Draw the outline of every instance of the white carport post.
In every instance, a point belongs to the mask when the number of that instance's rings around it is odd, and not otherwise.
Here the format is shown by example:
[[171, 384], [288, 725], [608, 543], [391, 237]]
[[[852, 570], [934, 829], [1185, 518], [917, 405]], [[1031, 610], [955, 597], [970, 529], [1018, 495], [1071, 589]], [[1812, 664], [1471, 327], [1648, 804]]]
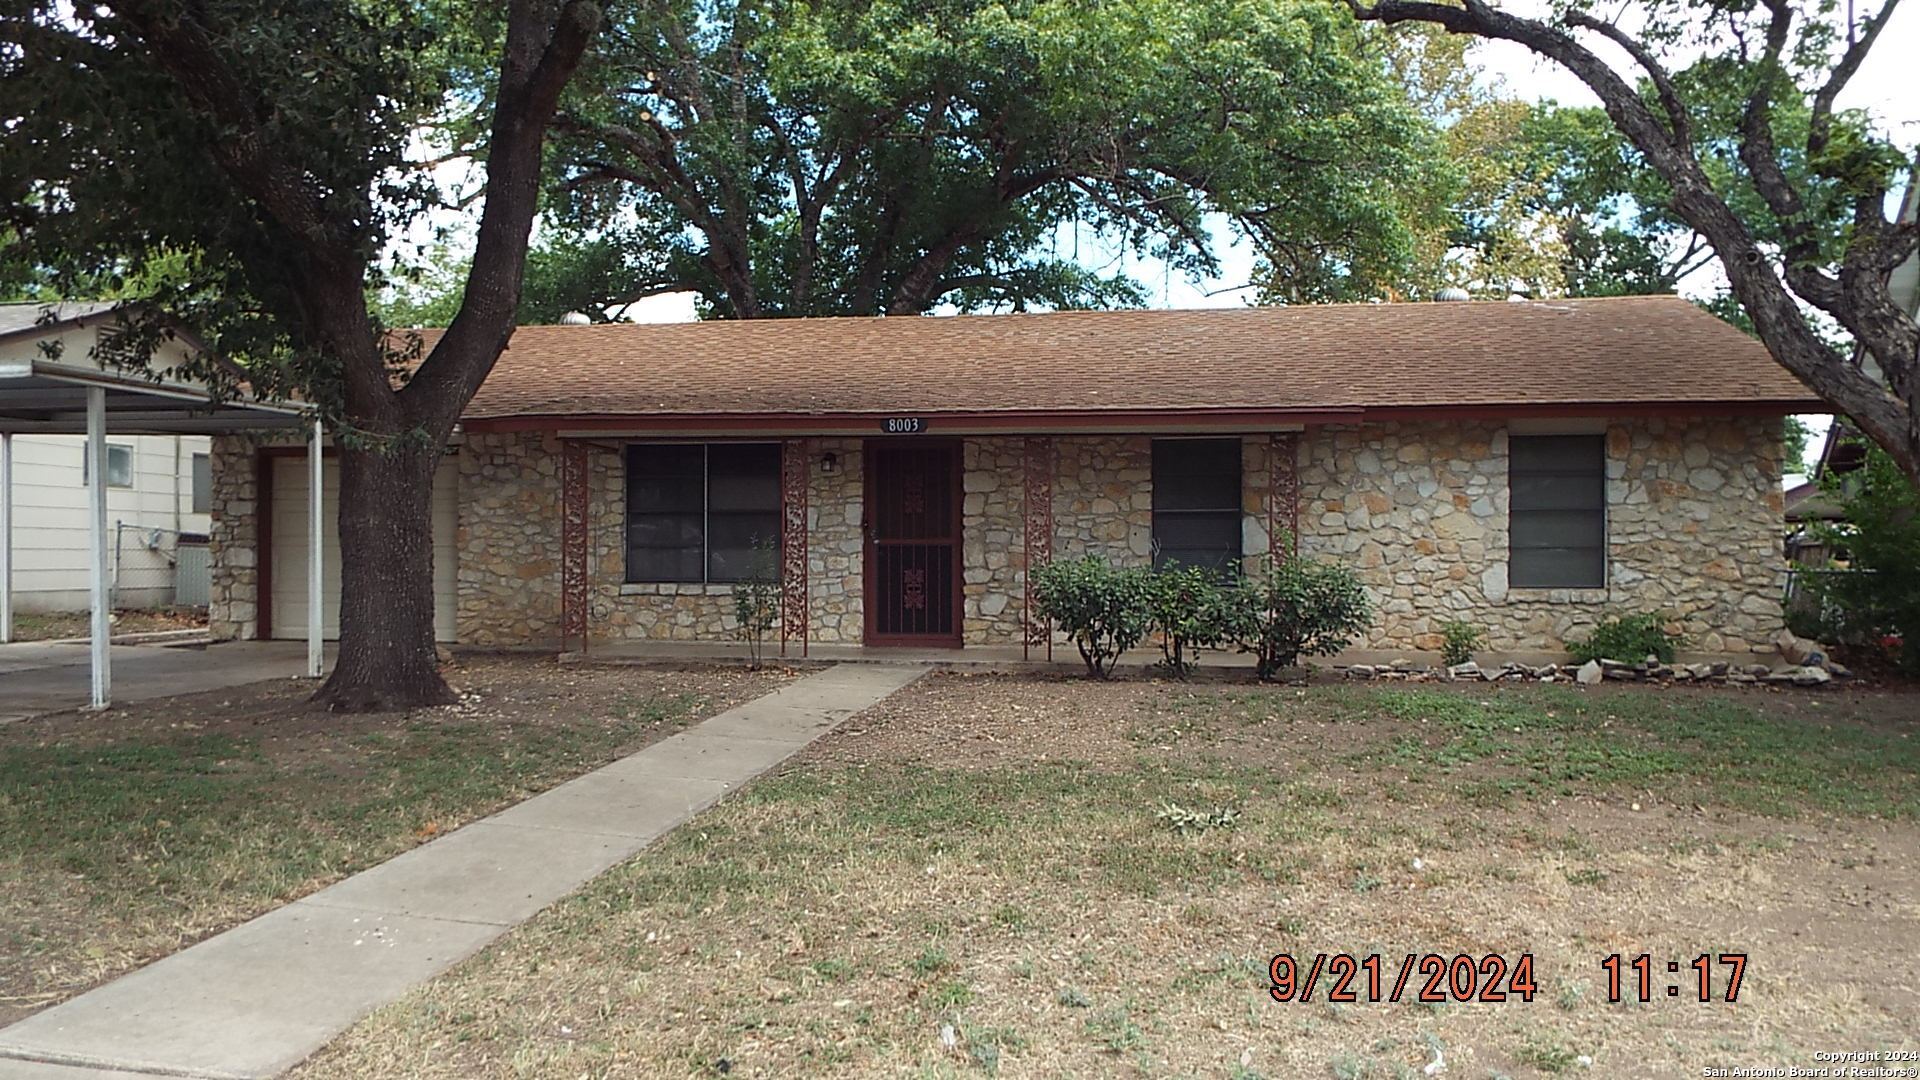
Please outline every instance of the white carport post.
[[91, 708], [105, 709], [111, 700], [109, 583], [106, 533], [107, 511], [107, 457], [105, 437], [105, 388], [91, 385], [87, 389], [87, 437], [90, 579], [92, 609], [91, 614]]
[[308, 618], [308, 675], [317, 679], [323, 672], [323, 596], [322, 577], [324, 561], [323, 541], [324, 533], [322, 486], [323, 482], [322, 423], [316, 418], [311, 429], [309, 452], [310, 476], [309, 534], [308, 543], [309, 554], [307, 610]]
[[13, 637], [12, 587], [13, 567], [12, 538], [13, 510], [12, 497], [13, 454], [12, 433], [0, 431], [0, 643], [10, 643]]

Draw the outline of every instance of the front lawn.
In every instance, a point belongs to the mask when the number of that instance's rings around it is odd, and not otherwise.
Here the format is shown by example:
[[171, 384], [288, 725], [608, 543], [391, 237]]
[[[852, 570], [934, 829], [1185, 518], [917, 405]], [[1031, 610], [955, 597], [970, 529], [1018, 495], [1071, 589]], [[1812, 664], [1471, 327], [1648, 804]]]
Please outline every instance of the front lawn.
[[0, 1025], [31, 1012], [630, 751], [679, 727], [775, 688], [782, 676], [727, 669], [585, 671], [540, 660], [469, 661], [449, 674], [465, 698], [459, 705], [386, 716], [334, 716], [305, 708], [311, 683], [288, 680], [120, 707], [102, 714], [66, 713], [0, 727]]
[[[403, 1002], [378, 1012], [305, 1066], [304, 1077], [856, 1075], [1418, 1076], [1440, 1056], [1450, 1077], [1699, 1075], [1705, 1065], [1812, 1065], [1815, 1050], [1907, 1046], [1920, 1005], [1909, 959], [1920, 945], [1920, 706], [1912, 696], [1612, 687], [1330, 685], [1295, 689], [948, 675], [921, 680]], [[1267, 964], [1275, 952], [1385, 954], [1389, 982], [1404, 953], [1533, 954], [1538, 991], [1531, 1003], [1366, 1004], [1276, 1003], [1267, 996]], [[1709, 951], [1751, 954], [1737, 1005], [1667, 998], [1664, 963]], [[1608, 1005], [1601, 959], [1614, 952], [1660, 958], [1657, 1000]]]

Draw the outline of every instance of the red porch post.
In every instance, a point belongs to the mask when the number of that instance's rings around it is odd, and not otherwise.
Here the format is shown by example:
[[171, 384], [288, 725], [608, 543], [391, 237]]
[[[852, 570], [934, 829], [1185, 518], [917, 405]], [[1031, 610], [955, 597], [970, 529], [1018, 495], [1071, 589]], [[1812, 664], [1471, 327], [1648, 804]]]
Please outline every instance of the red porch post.
[[1054, 528], [1053, 513], [1053, 481], [1055, 466], [1054, 440], [1049, 436], [1028, 436], [1024, 446], [1024, 545], [1023, 658], [1029, 658], [1033, 644], [1045, 642], [1048, 661], [1052, 659], [1051, 622], [1035, 618], [1032, 570], [1051, 561]]
[[1269, 456], [1269, 489], [1267, 502], [1269, 543], [1269, 555], [1277, 562], [1297, 553], [1299, 520], [1298, 433], [1281, 432], [1270, 435]]
[[782, 508], [783, 516], [781, 589], [782, 597], [781, 648], [785, 656], [789, 639], [797, 637], [801, 641], [803, 658], [807, 655], [810, 635], [808, 593], [808, 484], [810, 468], [810, 439], [789, 439], [782, 442]]

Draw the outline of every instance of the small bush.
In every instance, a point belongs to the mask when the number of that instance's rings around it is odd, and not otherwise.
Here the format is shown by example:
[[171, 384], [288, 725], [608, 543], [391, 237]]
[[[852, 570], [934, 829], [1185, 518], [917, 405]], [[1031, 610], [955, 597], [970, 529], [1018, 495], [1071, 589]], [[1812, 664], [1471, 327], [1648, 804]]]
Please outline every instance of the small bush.
[[1476, 650], [1485, 644], [1485, 631], [1469, 623], [1456, 620], [1447, 622], [1441, 629], [1443, 641], [1442, 648], [1443, 663], [1450, 667], [1467, 663], [1473, 660]]
[[1643, 662], [1650, 655], [1665, 663], [1672, 663], [1677, 649], [1686, 642], [1681, 635], [1670, 633], [1664, 629], [1662, 617], [1656, 613], [1638, 613], [1600, 622], [1586, 639], [1569, 643], [1569, 650], [1574, 660], [1580, 663], [1602, 659], [1631, 663]]
[[776, 624], [780, 598], [778, 548], [770, 543], [756, 542], [747, 577], [733, 585], [731, 590], [735, 619], [734, 635], [747, 644], [751, 669], [758, 670], [763, 664], [766, 638]]
[[1142, 640], [1152, 624], [1149, 604], [1150, 570], [1115, 567], [1099, 556], [1089, 556], [1076, 560], [1054, 562], [1032, 570], [1034, 597], [1039, 613], [1057, 625], [1077, 647], [1091, 677], [1103, 678], [1110, 674], [1119, 657]]
[[1296, 556], [1277, 562], [1267, 559], [1258, 574], [1241, 580], [1227, 590], [1228, 638], [1256, 657], [1259, 677], [1273, 679], [1280, 671], [1295, 666], [1301, 656], [1332, 655], [1347, 647], [1371, 619], [1371, 606], [1356, 574], [1347, 567]]
[[1160, 634], [1164, 668], [1176, 676], [1185, 675], [1190, 668], [1190, 654], [1201, 649], [1217, 647], [1226, 638], [1228, 618], [1225, 589], [1220, 574], [1211, 568], [1174, 564], [1153, 570], [1149, 580], [1147, 599], [1152, 628]]

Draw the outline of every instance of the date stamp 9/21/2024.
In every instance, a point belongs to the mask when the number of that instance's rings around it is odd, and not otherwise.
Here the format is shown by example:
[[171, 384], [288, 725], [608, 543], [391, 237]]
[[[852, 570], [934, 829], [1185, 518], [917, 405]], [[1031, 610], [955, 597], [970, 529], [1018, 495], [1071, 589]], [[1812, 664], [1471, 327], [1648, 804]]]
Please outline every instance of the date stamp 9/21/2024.
[[[1539, 989], [1534, 955], [1409, 953], [1396, 959], [1378, 954], [1320, 953], [1308, 958], [1280, 952], [1269, 962], [1269, 995], [1277, 1002], [1307, 1002], [1320, 990], [1329, 1003], [1423, 1002], [1533, 1002]], [[1663, 997], [1707, 1003], [1734, 1003], [1738, 1000], [1747, 965], [1747, 954], [1728, 952], [1659, 962], [1650, 954], [1610, 954], [1599, 961], [1610, 1002], [1650, 1002]]]

